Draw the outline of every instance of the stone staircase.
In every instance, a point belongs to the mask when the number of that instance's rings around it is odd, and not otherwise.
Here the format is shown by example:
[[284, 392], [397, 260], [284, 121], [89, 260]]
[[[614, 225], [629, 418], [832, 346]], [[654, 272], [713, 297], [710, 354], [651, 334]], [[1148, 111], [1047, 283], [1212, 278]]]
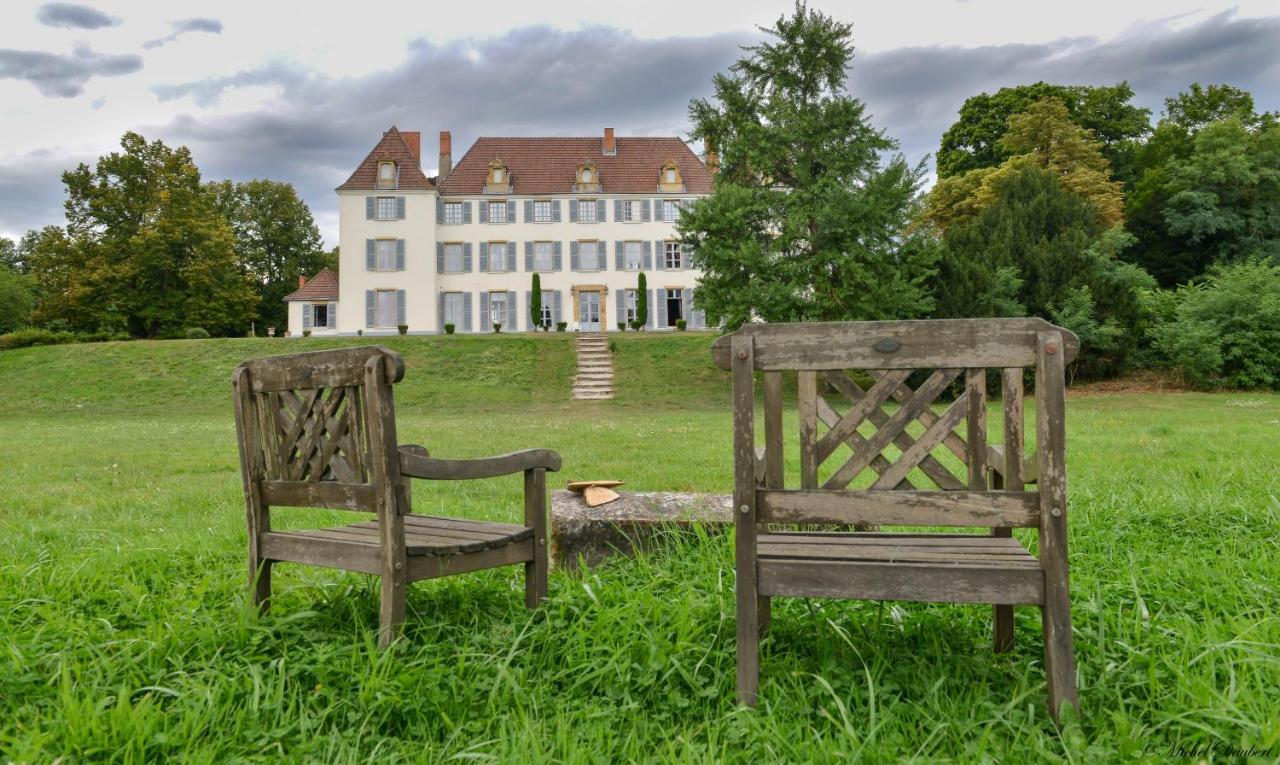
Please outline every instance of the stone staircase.
[[612, 355], [609, 349], [607, 335], [601, 332], [582, 332], [576, 336], [577, 373], [573, 381], [573, 397], [577, 400], [601, 400], [613, 398], [613, 378]]

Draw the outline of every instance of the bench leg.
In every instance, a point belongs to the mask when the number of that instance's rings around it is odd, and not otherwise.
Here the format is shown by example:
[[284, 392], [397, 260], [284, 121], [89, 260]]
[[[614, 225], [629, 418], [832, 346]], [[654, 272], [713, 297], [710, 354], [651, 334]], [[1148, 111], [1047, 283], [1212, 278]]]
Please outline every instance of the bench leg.
[[264, 615], [269, 611], [272, 585], [271, 578], [273, 561], [251, 557], [249, 564], [249, 585], [252, 602], [259, 612]]
[[758, 696], [759, 670], [759, 647], [761, 624], [757, 613], [758, 602], [753, 581], [745, 587], [740, 578], [737, 589], [737, 699], [739, 703], [752, 707], [756, 707]]
[[759, 625], [759, 634], [762, 636], [768, 632], [771, 626], [771, 598], [768, 596], [757, 596], [757, 605]]
[[533, 559], [525, 564], [525, 601], [527, 609], [536, 609], [548, 596], [548, 562], [546, 473], [544, 469], [532, 469], [524, 471], [525, 525], [533, 528]]
[[1061, 598], [1053, 598], [1047, 596], [1042, 612], [1049, 711], [1054, 720], [1058, 720], [1063, 704], [1070, 704], [1078, 709], [1078, 698], [1075, 673], [1073, 638], [1071, 629], [1069, 603], [1065, 600], [1065, 592]]
[[405, 607], [407, 584], [402, 568], [398, 576], [382, 575], [381, 580], [380, 615], [378, 641], [379, 648], [387, 648], [399, 636], [405, 617]]
[[1010, 605], [993, 605], [993, 649], [995, 653], [1001, 653], [1011, 651], [1015, 645], [1014, 626], [1014, 607]]

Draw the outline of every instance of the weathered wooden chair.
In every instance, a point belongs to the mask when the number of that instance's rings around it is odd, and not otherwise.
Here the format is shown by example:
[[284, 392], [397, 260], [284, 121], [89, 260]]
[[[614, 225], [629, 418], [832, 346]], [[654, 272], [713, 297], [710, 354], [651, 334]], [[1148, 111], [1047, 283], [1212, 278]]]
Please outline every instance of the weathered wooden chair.
[[[1068, 586], [1064, 446], [1064, 365], [1075, 357], [1080, 343], [1072, 333], [1035, 318], [754, 325], [717, 339], [712, 352], [717, 365], [732, 372], [734, 425], [738, 699], [749, 706], [757, 703], [760, 635], [770, 622], [770, 597], [781, 596], [994, 604], [994, 649], [1005, 652], [1013, 646], [1013, 605], [1038, 605], [1042, 610], [1049, 709], [1056, 718], [1063, 703], [1077, 704]], [[787, 370], [797, 371], [800, 455], [799, 489], [784, 487], [781, 376]], [[775, 528], [787, 524], [865, 528], [876, 525], [989, 528], [989, 534], [816, 532]], [[1004, 416], [1002, 446], [987, 443], [987, 368], [1001, 369]], [[1023, 456], [1023, 368], [1035, 368], [1036, 452], [1030, 460]], [[755, 447], [755, 372], [762, 372], [765, 446]], [[1032, 555], [1010, 532], [1017, 527], [1038, 529], [1039, 558]], [[930, 405], [962, 375], [965, 389], [939, 414]], [[828, 388], [849, 400], [842, 413], [826, 400]], [[915, 370], [934, 370], [913, 390], [906, 382]], [[838, 467], [819, 476], [819, 466], [835, 456]], [[861, 387], [848, 370], [871, 383]], [[957, 477], [945, 463], [962, 466]], [[858, 489], [848, 487], [865, 472]]]
[[[240, 364], [232, 378], [241, 467], [248, 522], [250, 588], [254, 602], [265, 611], [270, 601], [272, 564], [290, 561], [381, 576], [380, 647], [394, 640], [404, 619], [406, 588], [409, 582], [510, 564], [525, 563], [526, 606], [534, 609], [547, 594], [546, 472], [560, 469], [560, 456], [552, 450], [528, 450], [486, 459], [446, 460], [432, 458], [422, 446], [401, 446], [397, 442], [392, 387], [405, 373], [401, 355], [380, 347], [364, 347], [254, 359]], [[445, 480], [494, 477], [524, 471], [524, 525], [416, 515], [411, 513], [409, 478]], [[273, 531], [269, 509], [276, 506], [331, 508], [374, 513], [374, 519], [336, 528], [300, 531]]]

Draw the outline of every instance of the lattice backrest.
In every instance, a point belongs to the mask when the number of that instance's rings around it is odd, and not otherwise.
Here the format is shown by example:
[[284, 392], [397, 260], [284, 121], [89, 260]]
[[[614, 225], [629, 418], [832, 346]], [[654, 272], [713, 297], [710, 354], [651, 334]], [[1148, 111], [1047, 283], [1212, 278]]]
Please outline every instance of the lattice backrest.
[[[1041, 461], [1024, 459], [1023, 369], [1042, 365], [1045, 354], [1059, 354], [1058, 362], [1071, 361], [1078, 351], [1078, 341], [1072, 333], [1035, 318], [1015, 319], [818, 323], [749, 326], [714, 343], [713, 358], [725, 369], [749, 363], [752, 371], [763, 372], [765, 447], [751, 450], [757, 486], [779, 491], [764, 498], [764, 504], [793, 503], [790, 520], [801, 521], [801, 497], [784, 495], [781, 375], [795, 371], [799, 421], [800, 491], [860, 492], [878, 502], [899, 503], [889, 522], [907, 523], [912, 514], [901, 510], [902, 502], [940, 503], [936, 492], [984, 492], [995, 489], [1019, 491], [1034, 480], [1033, 469]], [[999, 370], [1004, 411], [1001, 444], [987, 443], [987, 374], [991, 368]], [[737, 390], [744, 385], [754, 388], [753, 378], [735, 373], [735, 409], [755, 400]], [[879, 492], [895, 490], [913, 492], [896, 500]], [[1058, 369], [1057, 411], [1061, 411], [1061, 365]], [[1030, 512], [1012, 518], [1030, 521]]]
[[246, 479], [258, 487], [266, 504], [347, 508], [374, 511], [378, 492], [373, 485], [386, 478], [386, 445], [395, 443], [394, 414], [390, 386], [404, 375], [401, 356], [382, 347], [364, 347], [254, 359], [240, 365], [233, 376], [237, 407], [237, 427]]

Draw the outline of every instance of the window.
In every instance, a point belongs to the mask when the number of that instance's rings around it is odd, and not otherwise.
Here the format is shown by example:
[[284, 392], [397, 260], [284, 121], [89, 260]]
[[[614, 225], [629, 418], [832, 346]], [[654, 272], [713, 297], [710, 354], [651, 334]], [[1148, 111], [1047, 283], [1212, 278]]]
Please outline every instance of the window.
[[387, 161], [379, 162], [378, 169], [378, 186], [381, 188], [395, 188], [397, 185], [397, 180], [396, 167], [394, 162]]
[[598, 222], [597, 213], [597, 205], [596, 200], [578, 200], [578, 221], [584, 223], [593, 223]]
[[584, 168], [581, 173], [581, 181], [584, 183], [591, 183], [593, 179], [593, 174], [591, 168]]
[[637, 319], [637, 310], [638, 306], [637, 297], [637, 290], [628, 288], [625, 292], [625, 313], [624, 320], [629, 324]]
[[492, 171], [492, 178], [494, 183], [499, 184], [503, 182], [504, 170], [500, 167], [495, 167]]
[[642, 243], [638, 241], [629, 241], [624, 243], [624, 250], [625, 268], [628, 270], [642, 270], [643, 266]]
[[642, 218], [642, 213], [641, 202], [638, 200], [630, 200], [622, 202], [622, 222], [640, 222]]
[[395, 327], [397, 323], [397, 307], [396, 292], [392, 290], [378, 290], [376, 294], [376, 327]]
[[533, 254], [533, 267], [535, 271], [549, 271], [553, 269], [554, 265], [554, 255], [553, 244], [550, 242], [535, 242]]
[[550, 327], [553, 323], [554, 308], [553, 303], [555, 297], [555, 293], [551, 291], [543, 291], [541, 302], [541, 326]]
[[673, 222], [678, 219], [680, 208], [679, 202], [675, 200], [661, 200], [659, 214], [661, 220], [665, 222]]
[[543, 200], [541, 201], [534, 201], [533, 205], [534, 217], [534, 222], [552, 222], [552, 201]]
[[462, 243], [450, 243], [444, 245], [444, 271], [450, 273], [459, 273], [464, 271], [464, 252]]
[[319, 304], [314, 304], [311, 306], [312, 312], [312, 327], [327, 328], [329, 325], [329, 306], [326, 302]]
[[445, 203], [444, 212], [444, 222], [450, 224], [457, 224], [462, 223], [464, 214], [463, 203], [457, 202]]
[[683, 269], [681, 243], [677, 241], [666, 241], [664, 244], [664, 268], [671, 270]]
[[488, 221], [491, 223], [508, 223], [507, 212], [507, 203], [502, 201], [497, 202], [488, 202]]
[[460, 292], [447, 292], [442, 295], [444, 303], [444, 323], [451, 324], [460, 329], [465, 325], [463, 307], [463, 294]]
[[673, 327], [677, 326], [677, 321], [683, 318], [683, 289], [664, 289], [667, 309], [667, 326]]
[[376, 242], [376, 256], [375, 269], [381, 271], [390, 271], [396, 269], [396, 240], [392, 239], [378, 239]]
[[488, 245], [488, 272], [506, 272], [510, 270], [508, 266], [508, 249], [510, 245], [505, 242], [490, 242]]
[[672, 168], [668, 168], [665, 172], [666, 178], [666, 183], [673, 184], [677, 182], [677, 173], [676, 169]]
[[376, 197], [376, 219], [381, 220], [392, 220], [397, 219], [397, 197]]
[[600, 250], [599, 242], [594, 241], [583, 241], [579, 243], [579, 271], [595, 271], [600, 270], [601, 265]]
[[507, 302], [508, 292], [492, 292], [489, 297], [490, 311], [490, 318], [491, 324], [506, 324]]

